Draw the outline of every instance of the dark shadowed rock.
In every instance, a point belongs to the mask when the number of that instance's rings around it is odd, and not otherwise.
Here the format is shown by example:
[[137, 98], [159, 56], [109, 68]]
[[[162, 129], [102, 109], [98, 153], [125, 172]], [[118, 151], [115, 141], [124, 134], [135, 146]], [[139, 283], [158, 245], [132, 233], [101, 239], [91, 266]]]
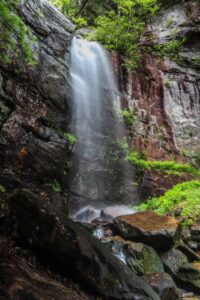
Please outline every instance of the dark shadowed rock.
[[16, 193], [10, 198], [10, 214], [8, 221], [10, 228], [10, 233], [18, 242], [30, 247], [42, 256], [46, 258], [51, 265], [56, 265], [57, 269], [61, 268], [64, 272], [69, 273], [77, 279], [81, 280], [85, 285], [95, 290], [109, 299], [138, 300], [153, 299], [155, 300], [159, 298], [145, 281], [145, 280], [137, 276], [127, 267], [122, 264], [116, 257], [111, 254], [110, 250], [81, 226], [66, 218], [66, 216], [52, 212], [48, 204], [44, 204], [40, 199], [30, 192], [24, 190]]
[[145, 277], [151, 286], [159, 295], [161, 299], [162, 300], [175, 300], [180, 299], [179, 296], [180, 296], [178, 290], [174, 281], [170, 275], [166, 273], [162, 272], [164, 273], [157, 273], [151, 274]]
[[173, 248], [171, 249], [163, 255], [162, 256], [162, 260], [164, 264], [165, 267], [169, 273], [173, 275], [177, 275], [177, 274], [179, 270], [183, 265], [188, 263], [188, 259], [187, 259], [186, 255], [185, 255], [179, 250], [175, 248]]
[[35, 40], [36, 40], [32, 50], [36, 61], [36, 65], [29, 65], [18, 58], [14, 59], [12, 63], [8, 64], [0, 63], [0, 153], [1, 169], [11, 169], [15, 174], [24, 173], [31, 169], [31, 176], [40, 180], [47, 181], [56, 178], [61, 181], [64, 179], [64, 171], [66, 167], [70, 145], [63, 137], [63, 132], [67, 130], [70, 115], [69, 115], [71, 103], [71, 91], [68, 61], [69, 57], [68, 50], [75, 26], [57, 10], [45, 1], [27, 0], [29, 1], [20, 1], [18, 11], [23, 20], [29, 27]]
[[16, 248], [14, 244], [4, 237], [0, 236], [0, 266], [1, 270], [0, 277], [1, 299], [10, 300], [39, 300], [43, 299], [48, 300], [56, 299], [63, 300], [81, 300], [83, 299], [88, 300], [101, 299], [95, 297], [89, 296], [85, 293], [81, 291], [77, 285], [76, 286], [70, 281], [61, 279], [58, 275], [57, 277], [51, 272], [45, 272], [44, 270], [33, 257], [29, 258], [24, 258], [24, 252], [21, 248]]
[[200, 242], [200, 223], [195, 223], [191, 228], [190, 230], [191, 234], [191, 239], [194, 241]]
[[178, 278], [185, 283], [186, 286], [196, 292], [200, 293], [200, 263], [198, 262], [193, 262], [195, 263], [191, 263], [183, 265], [179, 270], [178, 274]]
[[161, 250], [168, 249], [174, 244], [175, 240], [179, 238], [181, 228], [180, 230], [179, 222], [175, 219], [171, 217], [165, 216], [161, 216], [153, 212], [140, 212], [131, 215], [123, 216], [119, 217], [114, 220], [116, 228], [124, 238], [129, 240], [140, 241], [149, 244], [155, 248]]

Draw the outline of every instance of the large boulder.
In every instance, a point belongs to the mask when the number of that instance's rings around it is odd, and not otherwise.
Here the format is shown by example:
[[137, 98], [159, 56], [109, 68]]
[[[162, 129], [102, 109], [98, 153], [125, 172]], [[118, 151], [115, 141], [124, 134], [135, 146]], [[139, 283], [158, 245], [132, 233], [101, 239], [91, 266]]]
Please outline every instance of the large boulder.
[[10, 199], [10, 214], [7, 221], [7, 227], [10, 228], [9, 233], [17, 242], [33, 249], [51, 265], [57, 268], [79, 280], [91, 289], [91, 288], [109, 299], [138, 300], [152, 299], [157, 300], [158, 296], [147, 283], [144, 279], [139, 277], [113, 255], [109, 249], [87, 231], [79, 224], [75, 223], [60, 213], [52, 212], [48, 203], [44, 203], [32, 193], [24, 190], [15, 193]]
[[125, 239], [146, 243], [159, 250], [165, 250], [170, 248], [180, 236], [180, 230], [179, 222], [175, 219], [171, 217], [165, 216], [161, 216], [153, 212], [139, 212], [131, 215], [121, 216], [115, 219], [115, 227]]

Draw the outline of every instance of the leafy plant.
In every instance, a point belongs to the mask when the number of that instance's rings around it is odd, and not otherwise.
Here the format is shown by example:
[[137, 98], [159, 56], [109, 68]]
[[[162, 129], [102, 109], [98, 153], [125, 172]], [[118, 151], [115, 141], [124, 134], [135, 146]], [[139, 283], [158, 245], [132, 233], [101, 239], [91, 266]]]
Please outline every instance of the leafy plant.
[[77, 141], [76, 137], [73, 135], [67, 132], [64, 132], [63, 135], [66, 140], [72, 145]]
[[5, 187], [2, 185], [0, 185], [0, 193], [5, 193], [6, 191]]
[[134, 123], [136, 119], [136, 114], [135, 110], [131, 109], [127, 109], [122, 111], [122, 115], [124, 118], [126, 124], [130, 126], [132, 126]]
[[158, 213], [163, 214], [170, 212], [174, 212], [180, 209], [181, 213], [181, 216], [187, 218], [187, 221], [183, 221], [186, 225], [190, 224], [192, 220], [193, 221], [200, 217], [200, 181], [191, 181], [182, 183], [176, 185], [171, 189], [166, 192], [163, 196], [159, 197], [154, 197], [150, 199], [145, 203], [141, 204], [138, 208], [143, 211], [144, 210], [152, 210]]
[[156, 45], [153, 47], [158, 57], [162, 58], [164, 57], [168, 57], [178, 63], [180, 63], [182, 59], [179, 54], [183, 49], [184, 43], [185, 45], [186, 39], [184, 38], [180, 38], [182, 39], [174, 39], [169, 41], [164, 44]]
[[156, 170], [169, 174], [173, 174], [177, 175], [181, 173], [186, 173], [193, 174], [199, 176], [200, 176], [200, 171], [189, 164], [178, 163], [174, 161], [149, 161], [142, 159], [138, 153], [134, 151], [133, 151], [128, 154], [128, 155], [126, 159], [138, 167], [143, 170]]
[[129, 146], [127, 140], [127, 139], [125, 136], [123, 139], [119, 139], [118, 142], [119, 147], [126, 152], [127, 155], [128, 153]]
[[62, 190], [61, 186], [57, 180], [55, 180], [47, 184], [46, 185], [52, 188], [53, 192], [58, 193], [60, 193]]
[[95, 28], [91, 38], [96, 39], [103, 43], [108, 49], [113, 49], [117, 50], [124, 55], [124, 62], [126, 66], [130, 68], [134, 68], [137, 66], [140, 59], [140, 48], [139, 43], [140, 39], [143, 35], [145, 30], [145, 23], [147, 19], [153, 17], [156, 13], [158, 9], [157, 2], [156, 0], [113, 0], [116, 5], [116, 9], [112, 9], [102, 16], [99, 16], [95, 22], [96, 28]]

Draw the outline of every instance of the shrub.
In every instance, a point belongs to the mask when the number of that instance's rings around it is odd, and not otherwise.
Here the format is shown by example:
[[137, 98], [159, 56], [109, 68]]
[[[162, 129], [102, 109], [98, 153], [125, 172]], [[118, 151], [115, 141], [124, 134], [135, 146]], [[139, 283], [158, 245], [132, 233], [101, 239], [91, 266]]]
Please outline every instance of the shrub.
[[72, 145], [77, 141], [76, 137], [73, 135], [67, 132], [64, 132], [63, 135], [66, 140]]
[[150, 199], [145, 203], [141, 204], [138, 208], [143, 211], [144, 210], [152, 210], [160, 214], [164, 214], [167, 212], [171, 212], [175, 211], [179, 209], [181, 210], [181, 216], [189, 218], [187, 219], [190, 221], [185, 223], [187, 224], [199, 218], [200, 216], [200, 181], [191, 181], [182, 183], [176, 185], [171, 189], [166, 192], [163, 196], [159, 197], [154, 197]]
[[126, 159], [132, 163], [132, 164], [137, 166], [143, 170], [156, 170], [161, 171], [165, 173], [169, 173], [177, 175], [181, 173], [186, 173], [193, 174], [199, 176], [200, 176], [200, 171], [189, 164], [178, 163], [174, 161], [149, 161], [142, 159], [138, 153], [134, 151], [133, 151], [128, 154], [128, 155]]

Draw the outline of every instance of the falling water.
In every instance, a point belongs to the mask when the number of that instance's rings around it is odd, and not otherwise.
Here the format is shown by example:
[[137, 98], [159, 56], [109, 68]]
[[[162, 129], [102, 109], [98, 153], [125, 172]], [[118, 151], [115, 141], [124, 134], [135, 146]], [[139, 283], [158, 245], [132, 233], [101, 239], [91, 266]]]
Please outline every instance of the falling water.
[[71, 123], [71, 131], [77, 140], [73, 150], [73, 154], [70, 175], [70, 205], [72, 213], [85, 206], [90, 205], [100, 209], [106, 205], [121, 204], [129, 204], [134, 202], [136, 195], [136, 188], [134, 182], [134, 169], [124, 159], [124, 154], [119, 145], [126, 135], [123, 119], [118, 116], [119, 104], [119, 93], [116, 85], [110, 60], [105, 50], [97, 42], [89, 42], [75, 37], [72, 42], [71, 51], [71, 73], [73, 92], [73, 115]]

